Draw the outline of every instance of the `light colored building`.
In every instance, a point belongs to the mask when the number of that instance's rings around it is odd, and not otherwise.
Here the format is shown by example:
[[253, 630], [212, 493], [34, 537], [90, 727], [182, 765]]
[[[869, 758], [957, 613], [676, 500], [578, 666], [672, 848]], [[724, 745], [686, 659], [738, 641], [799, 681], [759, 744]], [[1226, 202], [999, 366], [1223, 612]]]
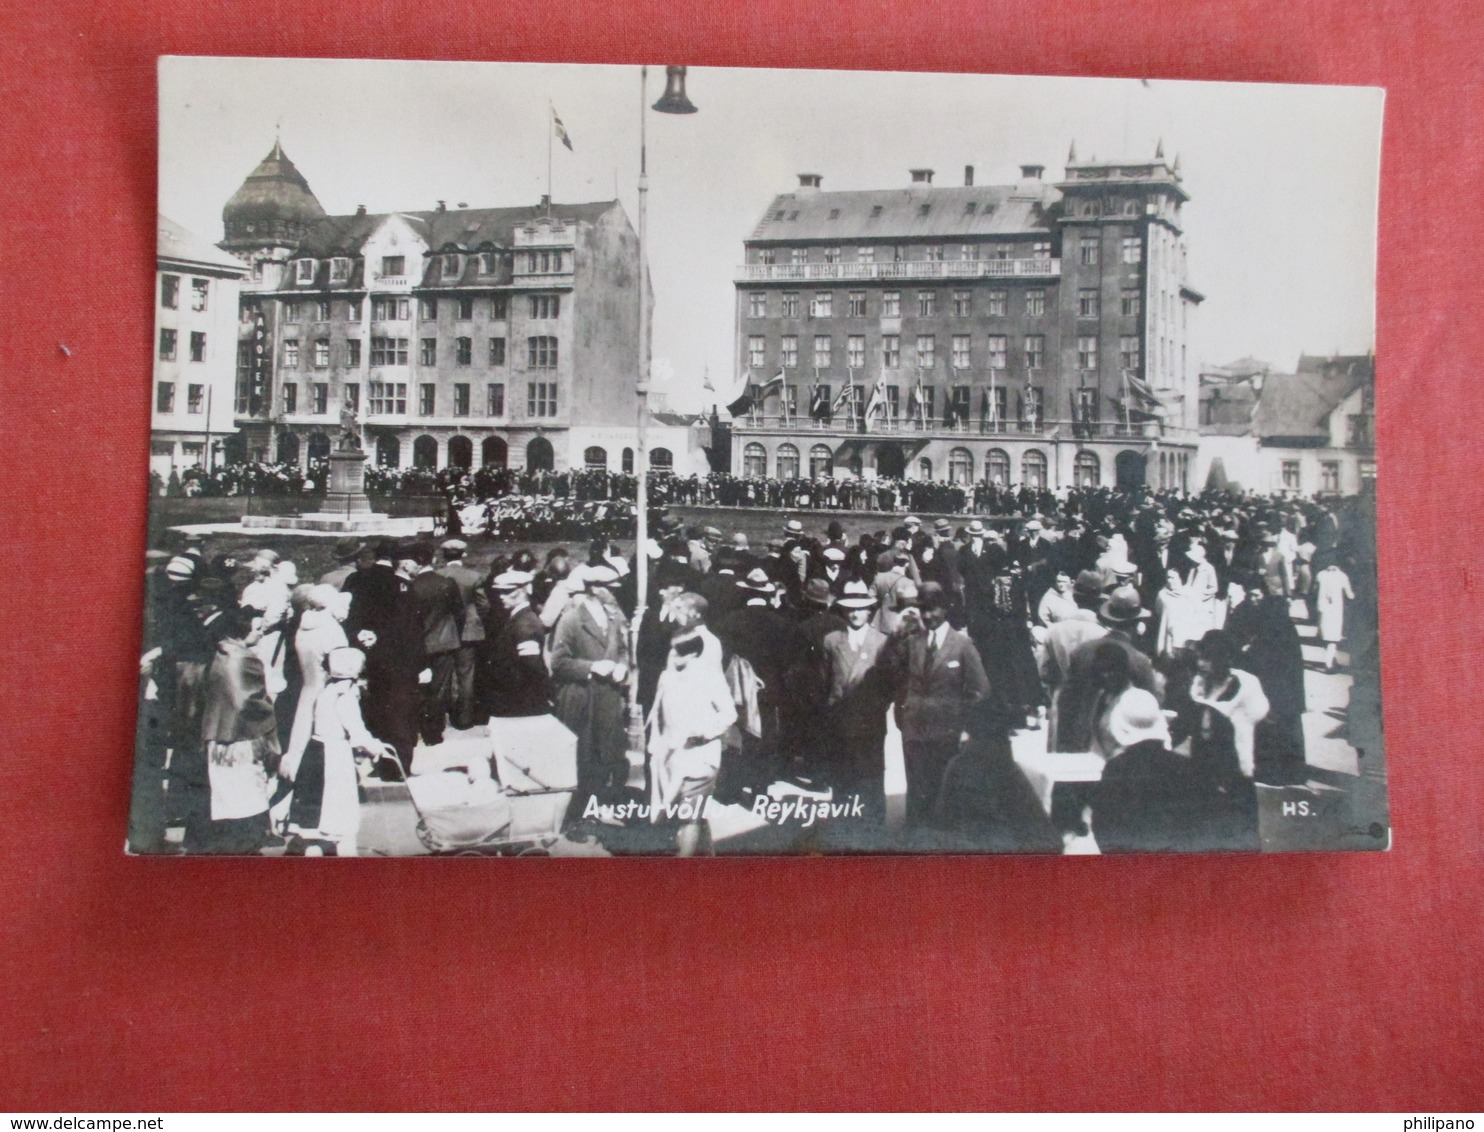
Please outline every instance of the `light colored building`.
[[160, 214], [157, 223], [157, 277], [150, 468], [163, 479], [192, 466], [212, 467], [219, 462], [223, 442], [235, 432], [233, 397], [240, 285], [248, 266]]
[[825, 192], [818, 174], [800, 174], [798, 188], [773, 198], [748, 240], [735, 279], [738, 366], [751, 383], [754, 405], [732, 421], [732, 471], [776, 477], [844, 475], [1002, 483], [1052, 489], [1074, 485], [1189, 487], [1197, 440], [1198, 382], [1187, 352], [1192, 314], [1203, 297], [1188, 284], [1180, 161], [1166, 162], [1161, 148], [1152, 160], [1078, 161], [1073, 149], [1059, 183], [1044, 181], [1042, 166], [1026, 165], [1013, 185], [977, 186], [968, 167], [962, 186], [935, 187], [931, 170], [913, 170], [908, 185], [888, 190]]

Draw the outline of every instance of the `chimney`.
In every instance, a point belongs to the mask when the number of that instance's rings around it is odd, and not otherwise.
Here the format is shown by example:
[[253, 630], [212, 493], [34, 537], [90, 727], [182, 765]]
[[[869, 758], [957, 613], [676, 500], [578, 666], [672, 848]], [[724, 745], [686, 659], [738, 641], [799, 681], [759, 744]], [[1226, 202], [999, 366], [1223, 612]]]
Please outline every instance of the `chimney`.
[[911, 175], [912, 183], [931, 185], [933, 180], [934, 170], [926, 168], [908, 170]]
[[1044, 166], [1039, 164], [1024, 164], [1020, 166], [1022, 179], [1029, 180], [1040, 180], [1044, 172]]
[[358, 204], [357, 206], [355, 215], [360, 216], [365, 216], [367, 213], [367, 207], [363, 204]]
[[964, 187], [972, 187], [974, 183], [974, 167], [971, 165], [966, 165], [964, 171]]
[[438, 200], [436, 210], [438, 213], [442, 213], [446, 211], [446, 202], [443, 200]]
[[543, 194], [540, 199], [540, 207], [544, 209], [549, 209], [551, 204], [551, 199], [549, 194]]
[[799, 173], [798, 178], [799, 186], [797, 194], [801, 196], [810, 195], [819, 192], [822, 184], [822, 175], [814, 173]]

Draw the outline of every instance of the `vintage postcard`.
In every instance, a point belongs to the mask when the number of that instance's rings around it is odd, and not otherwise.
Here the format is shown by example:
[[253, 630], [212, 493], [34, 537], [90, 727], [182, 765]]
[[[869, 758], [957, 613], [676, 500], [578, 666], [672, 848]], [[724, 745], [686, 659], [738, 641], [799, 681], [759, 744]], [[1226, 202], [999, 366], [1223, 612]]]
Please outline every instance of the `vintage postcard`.
[[129, 852], [141, 854], [574, 856], [985, 852], [1088, 853], [1385, 849], [1391, 844], [1381, 726], [1375, 534], [1375, 244], [1383, 94], [1378, 89], [1003, 76], [236, 58], [160, 60], [160, 160], [145, 622]]

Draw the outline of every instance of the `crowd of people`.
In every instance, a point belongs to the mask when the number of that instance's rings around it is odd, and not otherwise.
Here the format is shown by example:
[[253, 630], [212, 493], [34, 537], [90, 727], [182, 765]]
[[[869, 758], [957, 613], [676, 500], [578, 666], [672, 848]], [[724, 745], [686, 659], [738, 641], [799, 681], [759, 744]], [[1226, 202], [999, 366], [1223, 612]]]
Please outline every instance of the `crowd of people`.
[[[1101, 849], [1257, 848], [1256, 783], [1291, 784], [1304, 778], [1304, 668], [1293, 603], [1308, 603], [1333, 667], [1352, 600], [1368, 601], [1374, 519], [1364, 498], [1334, 503], [1215, 494], [1196, 498], [1084, 490], [1011, 521], [916, 519], [848, 540], [839, 519], [816, 531], [788, 516], [765, 545], [657, 513], [647, 555], [649, 588], [633, 642], [637, 563], [605, 535], [537, 557], [525, 548], [472, 565], [464, 538], [337, 543], [335, 568], [311, 583], [271, 550], [242, 559], [209, 556], [196, 540], [152, 567], [137, 789], [157, 804], [140, 806], [131, 841], [140, 852], [162, 849], [170, 825], [183, 826], [187, 852], [356, 852], [358, 779], [412, 774], [414, 749], [495, 718], [554, 715], [576, 735], [578, 776], [567, 832], [643, 851], [706, 852], [708, 805], [734, 803], [758, 815], [817, 807], [832, 819], [776, 831], [773, 846], [866, 849], [948, 846], [1054, 850], [1091, 831]], [[1044, 728], [1049, 751], [1093, 752], [1106, 761], [1101, 783], [1057, 789], [1049, 815], [1038, 811], [1011, 759], [1011, 734]], [[899, 743], [907, 782], [903, 822], [888, 821], [884, 760], [888, 742]], [[631, 751], [643, 747], [645, 790], [631, 786]], [[627, 708], [631, 691], [644, 721], [638, 739]]]

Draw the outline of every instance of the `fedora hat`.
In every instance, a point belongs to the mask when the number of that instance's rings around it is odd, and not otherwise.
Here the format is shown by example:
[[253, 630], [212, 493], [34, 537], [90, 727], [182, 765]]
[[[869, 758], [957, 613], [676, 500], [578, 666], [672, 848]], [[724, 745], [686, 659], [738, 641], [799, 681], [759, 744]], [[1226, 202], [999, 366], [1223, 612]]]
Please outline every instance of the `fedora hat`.
[[874, 607], [877, 603], [875, 598], [865, 583], [858, 581], [851, 581], [846, 584], [841, 597], [836, 600], [836, 605], [841, 608], [848, 609], [862, 609]]
[[1149, 617], [1150, 613], [1142, 608], [1138, 591], [1131, 586], [1119, 586], [1104, 601], [1099, 611], [1100, 620], [1116, 624], [1131, 624]]
[[791, 536], [803, 536], [805, 532], [802, 522], [797, 519], [790, 519], [784, 524], [784, 528], [785, 533]]
[[492, 589], [502, 592], [511, 592], [522, 588], [531, 585], [534, 575], [529, 572], [517, 570], [508, 570], [493, 578], [490, 583]]
[[365, 544], [361, 539], [354, 537], [348, 537], [337, 540], [333, 545], [332, 553], [335, 560], [342, 563], [350, 561], [358, 557]]
[[737, 582], [737, 587], [759, 594], [771, 595], [776, 592], [776, 587], [769, 579], [765, 571], [759, 567], [755, 567], [745, 577]]
[[1140, 688], [1130, 688], [1119, 697], [1109, 713], [1106, 726], [1109, 734], [1118, 748], [1122, 750], [1148, 740], [1155, 740], [1168, 747], [1171, 741], [1167, 720], [1154, 694]]
[[1103, 579], [1101, 574], [1095, 570], [1082, 570], [1077, 576], [1073, 584], [1074, 593], [1089, 597], [1100, 596], [1102, 591]]
[[816, 577], [808, 580], [805, 586], [803, 596], [806, 601], [823, 606], [829, 606], [832, 597], [828, 582], [824, 578]]
[[944, 517], [940, 517], [934, 521], [934, 532], [943, 535], [949, 535], [952, 531], [952, 525], [948, 519]]
[[982, 537], [986, 535], [986, 530], [981, 520], [976, 518], [970, 521], [968, 525], [967, 532], [971, 537]]

